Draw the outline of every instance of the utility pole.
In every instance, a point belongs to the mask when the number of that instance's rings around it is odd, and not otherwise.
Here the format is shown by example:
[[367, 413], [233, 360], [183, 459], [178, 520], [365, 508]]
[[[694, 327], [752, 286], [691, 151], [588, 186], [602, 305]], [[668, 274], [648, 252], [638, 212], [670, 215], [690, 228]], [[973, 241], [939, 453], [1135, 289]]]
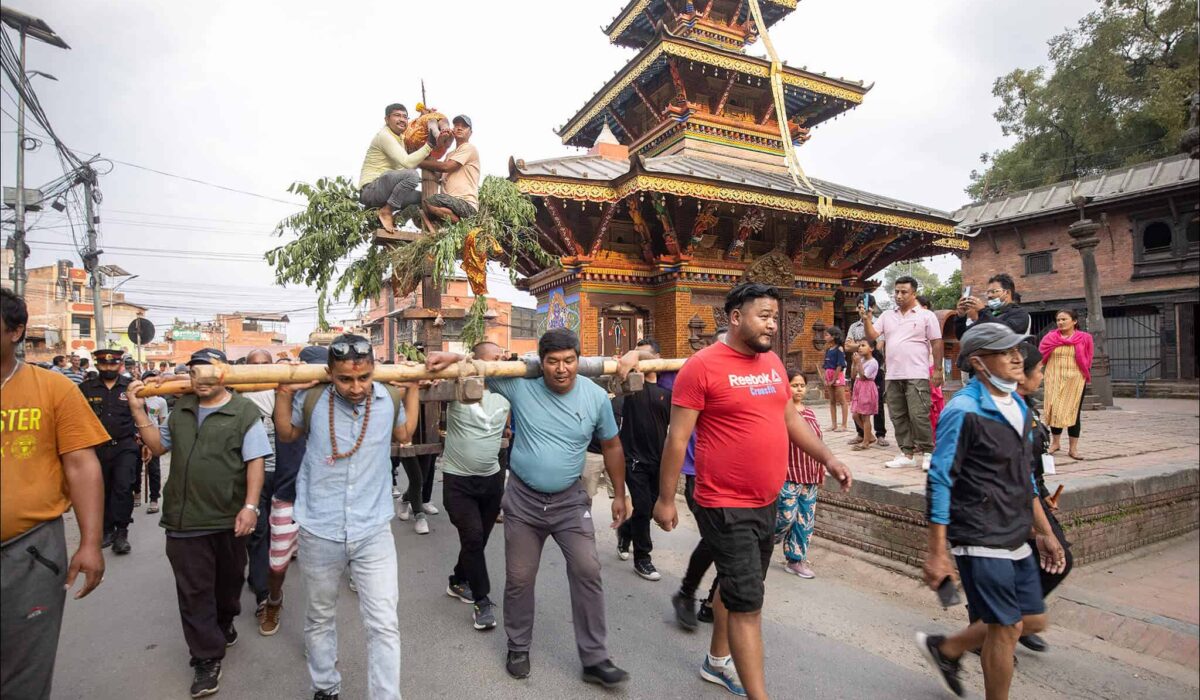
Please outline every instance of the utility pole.
[[88, 165], [82, 174], [88, 247], [83, 256], [85, 267], [91, 274], [91, 284], [93, 296], [94, 320], [94, 330], [97, 350], [107, 346], [103, 313], [102, 294], [102, 275], [99, 263], [99, 256], [102, 252], [98, 247], [96, 224], [99, 218], [94, 212], [94, 188], [96, 177], [95, 171]]
[[[14, 231], [12, 238], [14, 260], [12, 272], [15, 292], [18, 297], [24, 298], [27, 278], [25, 263], [29, 253], [25, 238], [24, 139], [25, 102], [22, 91], [17, 90], [18, 108], [16, 134], [17, 143], [16, 156], [16, 181]], [[26, 53], [26, 29], [22, 25], [19, 31], [20, 56], [19, 61], [20, 78], [24, 77]], [[23, 354], [23, 343], [18, 346], [18, 353]]]

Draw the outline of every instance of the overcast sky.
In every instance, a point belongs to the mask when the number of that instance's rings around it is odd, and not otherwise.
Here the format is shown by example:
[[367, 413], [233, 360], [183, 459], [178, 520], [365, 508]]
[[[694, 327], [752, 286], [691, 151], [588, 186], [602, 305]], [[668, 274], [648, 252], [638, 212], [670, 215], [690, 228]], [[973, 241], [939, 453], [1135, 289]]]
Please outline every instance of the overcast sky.
[[[430, 104], [445, 112], [471, 115], [485, 173], [506, 175], [509, 156], [530, 160], [569, 153], [551, 130], [566, 121], [636, 52], [611, 45], [601, 31], [618, 11], [621, 3], [556, 0], [447, 3], [424, 30], [416, 3], [283, 1], [177, 3], [158, 0], [14, 0], [10, 6], [46, 20], [73, 48], [65, 52], [30, 40], [27, 67], [55, 75], [57, 83], [36, 77], [33, 84], [59, 136], [74, 149], [261, 196], [230, 192], [118, 163], [100, 180], [103, 260], [140, 276], [123, 286], [131, 300], [153, 307], [150, 316], [160, 327], [175, 318], [207, 320], [222, 310], [290, 311], [292, 340], [302, 340], [315, 324], [315, 293], [303, 288], [278, 288], [261, 254], [279, 242], [269, 235], [276, 221], [298, 208], [285, 188], [292, 182], [342, 174], [356, 180], [366, 145], [382, 123], [383, 106], [398, 100], [413, 110], [424, 78]], [[964, 188], [980, 154], [1006, 145], [993, 119], [992, 81], [1014, 68], [1046, 63], [1046, 41], [1096, 7], [1093, 0], [926, 1], [906, 4], [891, 0], [801, 0], [798, 10], [771, 30], [778, 52], [792, 65], [876, 84], [859, 108], [819, 127], [798, 154], [809, 175], [948, 211], [967, 203]], [[63, 216], [50, 212], [30, 219], [31, 267], [72, 257], [72, 232]], [[4, 81], [0, 176], [7, 187], [14, 183], [15, 95]], [[27, 188], [62, 174], [52, 147], [27, 154]], [[493, 281], [495, 295], [532, 305], [532, 297]], [[933, 261], [943, 278], [958, 265], [953, 258]], [[334, 309], [335, 319], [354, 316], [348, 303]]]

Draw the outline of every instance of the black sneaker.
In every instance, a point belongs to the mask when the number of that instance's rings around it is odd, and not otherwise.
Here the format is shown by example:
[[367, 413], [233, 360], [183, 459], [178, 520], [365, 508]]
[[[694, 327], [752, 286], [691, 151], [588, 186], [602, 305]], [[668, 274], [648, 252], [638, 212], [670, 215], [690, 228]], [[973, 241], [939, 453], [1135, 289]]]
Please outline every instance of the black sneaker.
[[626, 683], [630, 677], [627, 672], [615, 666], [611, 661], [606, 659], [600, 663], [592, 666], [584, 666], [582, 673], [582, 680], [589, 683], [599, 684], [606, 688], [614, 688]]
[[701, 602], [696, 617], [699, 622], [712, 624], [714, 620], [714, 614], [710, 603], [706, 600]]
[[219, 682], [222, 672], [220, 659], [210, 660], [193, 660], [194, 672], [194, 679], [190, 689], [191, 698], [199, 698], [217, 693], [219, 689]]
[[631, 540], [628, 538], [618, 534], [617, 549], [618, 558], [623, 561], [627, 561], [630, 557]]
[[313, 697], [313, 700], [338, 700], [339, 696], [339, 693], [328, 693], [321, 691], [316, 691]]
[[635, 572], [641, 577], [650, 581], [657, 581], [661, 579], [661, 575], [656, 569], [651, 561], [647, 559], [648, 560], [636, 561], [634, 567]]
[[695, 601], [693, 597], [684, 595], [682, 592], [677, 592], [672, 596], [671, 600], [674, 610], [677, 623], [686, 630], [693, 631], [698, 628], [698, 622], [695, 610]]
[[225, 640], [225, 645], [227, 648], [235, 645], [238, 640], [238, 633], [233, 623], [231, 621], [227, 627], [222, 630]]
[[114, 539], [114, 531], [110, 530], [105, 532], [102, 542], [102, 549], [111, 547], [113, 543]]
[[131, 546], [128, 540], [128, 532], [126, 528], [120, 528], [115, 531], [112, 543], [112, 547], [114, 554], [123, 555], [131, 552]]
[[507, 654], [506, 669], [509, 675], [517, 679], [522, 679], [527, 678], [530, 674], [530, 657], [528, 652], [522, 652], [509, 650]]
[[935, 672], [945, 689], [959, 697], [963, 697], [965, 693], [959, 677], [960, 666], [958, 660], [946, 658], [940, 651], [939, 646], [946, 638], [942, 635], [929, 635], [919, 632], [914, 636], [917, 646]]
[[1049, 645], [1043, 638], [1038, 635], [1035, 634], [1031, 635], [1024, 635], [1018, 638], [1021, 645], [1034, 652], [1043, 653], [1049, 651]]
[[486, 598], [474, 604], [473, 615], [473, 628], [480, 631], [486, 631], [495, 628], [497, 624], [495, 613], [495, 604]]

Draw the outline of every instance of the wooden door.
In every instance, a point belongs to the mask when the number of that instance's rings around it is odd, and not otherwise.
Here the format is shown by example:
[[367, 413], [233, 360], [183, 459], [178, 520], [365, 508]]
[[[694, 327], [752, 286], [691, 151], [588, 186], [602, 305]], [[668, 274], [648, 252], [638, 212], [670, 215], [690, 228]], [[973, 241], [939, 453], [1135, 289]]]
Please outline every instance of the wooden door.
[[632, 314], [606, 314], [601, 317], [601, 342], [602, 354], [609, 357], [623, 354], [633, 348], [638, 339], [641, 325], [641, 319]]

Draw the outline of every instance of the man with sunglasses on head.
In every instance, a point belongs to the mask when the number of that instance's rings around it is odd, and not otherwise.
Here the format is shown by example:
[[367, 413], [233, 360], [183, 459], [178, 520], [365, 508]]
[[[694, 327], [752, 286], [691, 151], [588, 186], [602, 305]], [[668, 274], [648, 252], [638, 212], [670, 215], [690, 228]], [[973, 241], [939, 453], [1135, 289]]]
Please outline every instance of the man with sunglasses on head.
[[374, 381], [375, 363], [370, 342], [360, 335], [342, 334], [329, 345], [327, 371], [331, 382], [279, 386], [274, 411], [276, 438], [283, 442], [306, 440], [305, 454], [297, 477], [294, 518], [300, 527], [301, 564], [308, 595], [305, 630], [305, 649], [316, 700], [338, 698], [342, 678], [337, 667], [336, 609], [343, 574], [348, 566], [359, 596], [359, 605], [368, 639], [368, 697], [377, 700], [400, 698], [400, 638], [397, 611], [399, 599], [396, 549], [390, 525], [394, 512], [391, 491], [391, 443], [409, 441], [415, 430], [419, 413], [419, 396], [416, 386], [387, 385]]
[[[218, 692], [226, 648], [236, 645], [238, 634], [233, 621], [241, 611], [240, 597], [247, 560], [246, 542], [258, 518], [264, 458], [273, 452], [256, 406], [217, 383], [202, 381], [192, 374], [192, 394], [180, 396], [165, 425], [158, 425], [146, 414], [145, 401], [136, 394], [144, 385], [138, 380], [128, 386], [129, 405], [141, 439], [153, 456], [171, 452], [170, 471], [163, 492], [161, 525], [166, 531], [166, 554], [175, 577], [180, 614], [194, 672], [191, 697], [202, 697]], [[227, 363], [223, 351], [207, 347], [192, 354], [188, 367]]]
[[[538, 341], [541, 378], [488, 377], [487, 388], [511, 402], [515, 439], [503, 500], [506, 562], [504, 622], [508, 639], [507, 672], [516, 679], [527, 678], [531, 673], [530, 654], [535, 614], [534, 588], [546, 538], [553, 537], [565, 556], [577, 650], [583, 665], [582, 680], [612, 688], [626, 683], [630, 674], [614, 665], [608, 656], [603, 592], [590, 497], [582, 480], [587, 448], [593, 436], [600, 440], [605, 467], [614, 488], [611, 528], [618, 528], [627, 516], [625, 496], [625, 460], [608, 394], [591, 380], [579, 380], [579, 337], [566, 327], [548, 330]], [[463, 359], [462, 355], [449, 352], [429, 352], [426, 364], [431, 371], [444, 369]], [[640, 353], [631, 350], [619, 362], [618, 375], [623, 378], [636, 365]]]
[[80, 389], [110, 436], [109, 443], [96, 447], [105, 485], [104, 549], [111, 546], [116, 555], [130, 554], [131, 548], [128, 538], [128, 528], [132, 521], [134, 483], [140, 457], [140, 448], [135, 438], [135, 429], [128, 396], [131, 379], [121, 374], [123, 350], [101, 349], [93, 353], [99, 373], [97, 377], [85, 379], [80, 385]]

